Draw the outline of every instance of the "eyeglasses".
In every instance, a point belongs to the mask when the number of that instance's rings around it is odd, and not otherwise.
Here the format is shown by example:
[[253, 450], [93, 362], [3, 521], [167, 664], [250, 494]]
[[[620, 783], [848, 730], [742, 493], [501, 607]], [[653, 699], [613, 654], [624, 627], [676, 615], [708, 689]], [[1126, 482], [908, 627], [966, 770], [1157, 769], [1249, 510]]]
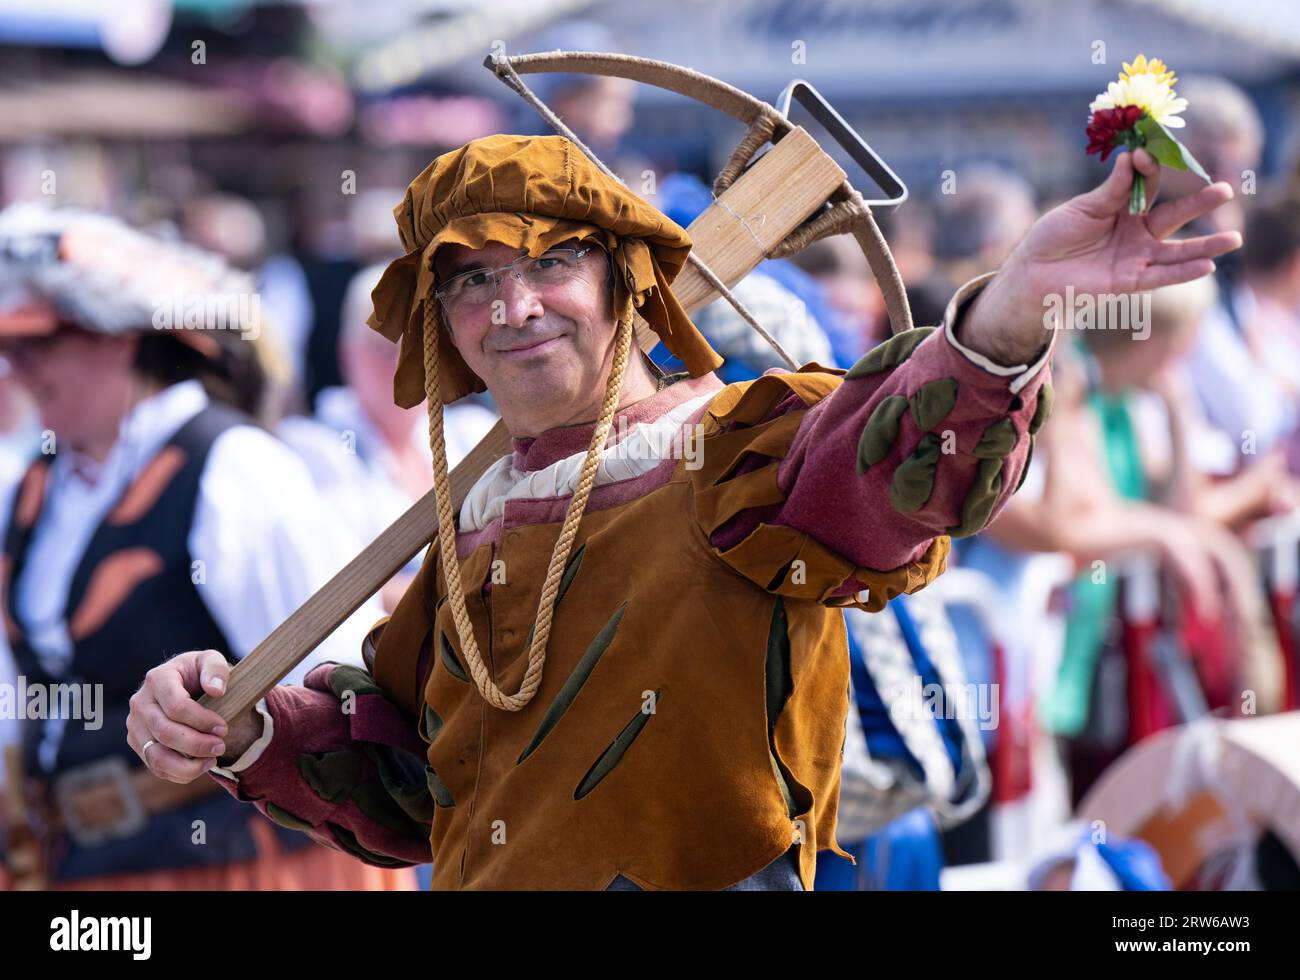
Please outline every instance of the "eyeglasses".
[[563, 284], [581, 276], [589, 267], [583, 260], [588, 253], [599, 250], [594, 245], [581, 248], [560, 247], [551, 249], [537, 257], [523, 256], [503, 267], [474, 269], [451, 278], [434, 293], [448, 308], [467, 309], [483, 305], [497, 298], [504, 274], [510, 274], [529, 286], [543, 288]]

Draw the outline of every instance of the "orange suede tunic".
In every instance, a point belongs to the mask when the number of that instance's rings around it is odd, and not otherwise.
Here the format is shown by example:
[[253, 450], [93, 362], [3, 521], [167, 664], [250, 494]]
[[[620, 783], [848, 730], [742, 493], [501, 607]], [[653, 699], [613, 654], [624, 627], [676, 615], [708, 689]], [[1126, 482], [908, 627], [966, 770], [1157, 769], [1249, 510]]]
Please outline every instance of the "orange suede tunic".
[[[561, 586], [541, 689], [522, 711], [511, 713], [488, 707], [469, 678], [452, 620], [435, 547], [376, 642], [370, 670], [384, 690], [419, 722], [427, 748], [429, 788], [436, 804], [431, 830], [435, 888], [603, 889], [620, 873], [646, 889], [717, 889], [747, 879], [799, 842], [801, 880], [812, 889], [817, 849], [837, 848], [834, 835], [849, 687], [849, 660], [840, 605], [857, 603], [830, 595], [852, 577], [870, 584], [872, 609], [894, 594], [919, 588], [943, 570], [949, 538], [938, 536], [919, 561], [885, 573], [858, 568], [792, 528], [761, 525], [735, 546], [719, 552], [709, 534], [740, 510], [781, 502], [776, 472], [807, 409], [841, 384], [840, 373], [813, 369], [726, 387], [716, 394], [702, 420], [701, 467], [678, 459], [667, 482], [624, 504], [585, 514]], [[522, 681], [538, 593], [560, 524], [506, 525], [498, 544], [482, 544], [462, 559], [466, 597], [478, 644], [500, 689], [514, 692]], [[763, 421], [778, 400], [797, 393], [806, 407]]]

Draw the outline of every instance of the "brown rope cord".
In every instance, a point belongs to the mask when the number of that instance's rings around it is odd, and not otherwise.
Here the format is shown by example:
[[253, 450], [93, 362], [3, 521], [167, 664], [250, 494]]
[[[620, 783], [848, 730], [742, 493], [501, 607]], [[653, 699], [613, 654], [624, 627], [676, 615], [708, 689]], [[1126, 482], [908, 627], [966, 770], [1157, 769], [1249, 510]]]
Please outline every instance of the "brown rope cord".
[[540, 687], [558, 589], [594, 480], [600, 457], [618, 405], [632, 338], [633, 304], [630, 296], [618, 321], [614, 356], [599, 417], [544, 580], [528, 654], [528, 667], [515, 695], [504, 694], [492, 679], [479, 650], [467, 609], [455, 543], [456, 530], [453, 516], [443, 426], [444, 407], [441, 398], [438, 365], [438, 327], [433, 312], [433, 298], [425, 299], [424, 324], [424, 353], [425, 381], [429, 412], [429, 436], [433, 459], [434, 488], [437, 507], [437, 538], [448, 598], [463, 653], [476, 686], [486, 701], [501, 710], [517, 711], [528, 705]]
[[769, 257], [775, 259], [793, 256], [815, 242], [825, 238], [843, 233], [852, 223], [860, 218], [866, 207], [860, 194], [857, 201], [848, 199], [837, 202], [807, 224], [795, 229], [771, 251]]
[[756, 117], [750, 125], [746, 133], [716, 178], [713, 185], [713, 193], [715, 200], [731, 186], [759, 149], [773, 137], [777, 119], [765, 114]]

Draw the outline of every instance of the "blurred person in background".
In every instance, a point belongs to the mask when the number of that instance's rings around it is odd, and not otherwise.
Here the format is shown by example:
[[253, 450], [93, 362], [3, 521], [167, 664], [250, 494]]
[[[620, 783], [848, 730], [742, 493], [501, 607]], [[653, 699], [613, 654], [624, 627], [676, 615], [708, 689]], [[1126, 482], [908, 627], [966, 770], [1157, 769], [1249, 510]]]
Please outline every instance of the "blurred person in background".
[[1198, 444], [1218, 437], [1205, 422], [1180, 355], [1195, 341], [1197, 329], [1215, 302], [1217, 287], [1212, 278], [1158, 290], [1151, 296], [1151, 338], [1168, 338], [1166, 350], [1152, 352], [1149, 362], [1124, 351], [1124, 340], [1109, 331], [1091, 331], [1087, 339], [1110, 391], [1128, 386], [1127, 405], [1149, 500], [1176, 513], [1193, 524], [1188, 537], [1202, 543], [1217, 566], [1222, 600], [1219, 625], [1194, 605], [1184, 611], [1183, 641], [1197, 664], [1209, 706], [1238, 708], [1240, 690], [1255, 691], [1262, 712], [1279, 710], [1282, 672], [1281, 647], [1267, 607], [1265, 587], [1255, 560], [1233, 531], [1253, 520], [1293, 511], [1300, 506], [1300, 483], [1287, 473], [1281, 453], [1275, 450], [1257, 465], [1226, 478], [1211, 479], [1196, 464]]
[[[887, 318], [883, 296], [852, 236], [837, 235], [814, 242], [791, 258], [790, 262], [818, 285], [831, 313], [820, 321], [832, 348], [832, 355], [836, 364], [851, 365], [866, 351], [888, 338]], [[940, 322], [917, 319], [913, 321], [918, 324]]]
[[[894, 236], [914, 240], [903, 252], [911, 277], [904, 276], [916, 324], [939, 323], [955, 285], [968, 280], [973, 270], [998, 268], [1037, 216], [1032, 188], [1024, 178], [1010, 171], [983, 164], [975, 164], [956, 171], [953, 193], [935, 195], [927, 205], [933, 213], [922, 220], [920, 228]], [[942, 227], [943, 235], [930, 234], [928, 253], [922, 228]], [[912, 205], [909, 201], [908, 222], [899, 221], [900, 229], [909, 226]]]
[[[764, 263], [731, 291], [735, 297], [799, 366], [812, 363], [833, 367], [840, 363], [833, 353], [829, 339], [806, 301], [780, 281], [770, 267], [778, 263]], [[713, 302], [695, 314], [696, 325], [725, 360], [717, 375], [726, 383], [756, 378], [772, 367], [789, 367], [774, 349], [726, 299]], [[797, 276], [800, 270], [790, 269]]]
[[[1258, 359], [1247, 338], [1245, 316], [1249, 301], [1242, 254], [1229, 254], [1217, 259], [1215, 277], [1219, 287], [1218, 299], [1205, 318], [1187, 359], [1192, 385], [1206, 418], [1230, 440], [1236, 452], [1221, 474], [1254, 465], [1298, 424], [1297, 407], [1268, 365]], [[1187, 148], [1214, 180], [1224, 180], [1236, 187], [1257, 175], [1263, 151], [1264, 131], [1259, 112], [1244, 91], [1226, 79], [1205, 76], [1182, 79], [1178, 94], [1189, 101], [1183, 138]], [[1203, 217], [1189, 227], [1189, 232], [1245, 231], [1248, 203], [1243, 194], [1218, 211]], [[1174, 196], [1193, 192], [1201, 181], [1191, 172], [1171, 171], [1165, 188]]]
[[[636, 83], [627, 79], [598, 75], [581, 75], [570, 81], [557, 83], [552, 89], [550, 105], [563, 120], [580, 135], [596, 154], [602, 157], [617, 153], [622, 138], [631, 127], [633, 120]], [[605, 47], [590, 50], [607, 50]]]
[[[31, 458], [38, 450], [40, 442], [40, 421], [30, 397], [16, 380], [8, 363], [0, 358], [0, 541], [4, 535], [12, 505], [13, 495]], [[18, 682], [18, 669], [4, 631], [0, 631], [0, 684], [9, 689], [16, 689]], [[21, 743], [22, 722], [10, 713], [0, 714], [0, 750]], [[0, 786], [5, 785], [6, 771], [5, 753], [0, 751]], [[0, 861], [0, 891], [5, 888], [5, 871]]]
[[[1188, 457], [1189, 426], [1181, 411], [1167, 412], [1164, 433], [1142, 424], [1139, 404], [1160, 392], [1160, 404], [1181, 406], [1169, 373], [1195, 341], [1197, 326], [1215, 300], [1211, 279], [1156, 290], [1151, 300], [1149, 336], [1139, 340], [1130, 323], [1078, 331], [1072, 360], [1059, 354], [1052, 427], [1041, 435], [1042, 490], [1011, 505], [987, 532], [996, 543], [1022, 551], [1059, 551], [1070, 555], [1083, 570], [1072, 586], [1062, 662], [1045, 710], [1047, 727], [1068, 740], [1076, 802], [1103, 768], [1133, 740], [1125, 706], [1098, 680], [1104, 654], [1124, 655], [1119, 627], [1119, 574], [1104, 564], [1137, 552], [1151, 554], [1171, 574], [1179, 595], [1179, 642], [1192, 652], [1210, 708], [1228, 703], [1245, 687], [1257, 691], [1260, 712], [1276, 710], [1280, 689], [1280, 653], [1264, 602], [1263, 588], [1245, 550], [1229, 530], [1202, 510]], [[1119, 714], [1119, 737], [1108, 720]]]
[[188, 200], [182, 207], [181, 232], [184, 239], [200, 248], [224, 257], [236, 268], [253, 274], [266, 321], [274, 331], [274, 338], [288, 365], [288, 386], [278, 392], [289, 406], [302, 404], [306, 367], [306, 352], [313, 321], [313, 302], [302, 267], [290, 254], [270, 254], [266, 225], [263, 215], [252, 202], [232, 194], [210, 193]]
[[932, 201], [936, 224], [943, 232], [935, 241], [935, 261], [942, 276], [949, 282], [963, 282], [980, 271], [998, 268], [1038, 217], [1032, 186], [1021, 176], [1008, 170], [977, 164], [956, 171], [953, 192], [935, 195]]
[[[527, 83], [531, 90], [560, 117], [571, 130], [629, 186], [641, 187], [646, 168], [664, 171], [626, 143], [625, 138], [634, 125], [637, 84], [628, 79], [600, 75], [569, 73], [529, 74]], [[613, 30], [595, 19], [575, 19], [552, 24], [527, 39], [516, 50], [533, 52], [556, 51], [578, 51], [627, 54], [626, 48]], [[550, 133], [551, 129], [530, 106], [519, 103], [515, 107], [519, 115], [518, 132]]]
[[[374, 539], [432, 487], [432, 458], [427, 437], [427, 421], [420, 410], [399, 407], [393, 400], [392, 380], [398, 363], [398, 349], [365, 324], [372, 309], [371, 296], [385, 265], [372, 265], [357, 274], [348, 287], [342, 312], [339, 362], [345, 385], [327, 387], [318, 394], [315, 417], [289, 416], [280, 421], [276, 432], [306, 461], [319, 495], [335, 508], [347, 526], [356, 530], [365, 544]], [[446, 407], [444, 417], [448, 462], [453, 468], [490, 430], [498, 418], [485, 395], [475, 395]], [[391, 611], [419, 568], [423, 551], [382, 590], [384, 608]]]
[[[1276, 196], [1256, 202], [1247, 216], [1247, 231], [1243, 259], [1243, 334], [1255, 360], [1283, 393], [1293, 409], [1300, 405], [1300, 196]], [[1294, 430], [1288, 441], [1293, 472], [1300, 473], [1300, 434]]]
[[[1183, 114], [1186, 125], [1178, 137], [1213, 180], [1222, 180], [1238, 187], [1258, 171], [1263, 155], [1265, 132], [1262, 119], [1250, 96], [1239, 86], [1225, 78], [1205, 75], [1189, 75], [1178, 82], [1179, 96], [1187, 100], [1188, 106]], [[1244, 231], [1246, 215], [1250, 207], [1248, 195], [1242, 194], [1216, 212], [1202, 216], [1190, 227], [1216, 231]], [[1190, 171], [1169, 171], [1162, 185], [1171, 197], [1183, 196], [1203, 186], [1201, 179]], [[1217, 262], [1220, 270], [1240, 271], [1235, 260], [1223, 261], [1222, 257]], [[1222, 288], [1225, 277], [1221, 272], [1216, 276]]]
[[[215, 296], [228, 303], [249, 295], [249, 282], [212, 255], [149, 237], [107, 217], [21, 205], [0, 213], [0, 347], [16, 378], [33, 397], [49, 439], [22, 479], [4, 547], [3, 607], [17, 666], [29, 688], [84, 684], [81, 717], [32, 717], [23, 724], [24, 760], [45, 843], [50, 885], [86, 889], [413, 888], [412, 874], [367, 867], [314, 847], [199, 783], [183, 789], [149, 774], [123, 736], [129, 707], [140, 676], [193, 636], [233, 661], [245, 655], [350, 557], [359, 545], [353, 533], [317, 504], [307, 471], [290, 450], [254, 423], [265, 385], [256, 347], [241, 335], [257, 324], [255, 307], [209, 309], [190, 305]], [[292, 673], [299, 678], [321, 660], [359, 662], [360, 639], [381, 610], [369, 602]], [[86, 696], [99, 703], [98, 717], [85, 715]]]

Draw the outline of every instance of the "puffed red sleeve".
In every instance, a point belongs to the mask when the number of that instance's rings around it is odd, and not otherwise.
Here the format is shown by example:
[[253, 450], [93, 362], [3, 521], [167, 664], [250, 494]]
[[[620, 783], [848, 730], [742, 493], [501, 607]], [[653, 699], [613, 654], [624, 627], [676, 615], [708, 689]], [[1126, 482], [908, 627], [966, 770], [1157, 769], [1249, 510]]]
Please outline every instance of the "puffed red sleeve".
[[430, 780], [418, 724], [377, 686], [366, 671], [347, 665], [323, 664], [307, 675], [304, 686], [278, 686], [268, 693], [264, 702], [270, 739], [251, 748], [228, 769], [217, 769], [208, 774], [236, 798], [251, 803], [274, 823], [303, 832], [322, 845], [351, 854], [366, 863], [383, 867], [402, 867], [431, 861], [430, 833], [437, 788]]
[[[708, 532], [718, 554], [770, 590], [877, 610], [893, 595], [917, 590], [942, 571], [950, 538], [975, 534], [989, 523], [1017, 489], [1028, 466], [1033, 436], [1049, 414], [1052, 396], [1048, 366], [1054, 335], [1048, 336], [1033, 364], [1002, 366], [960, 344], [955, 329], [960, 316], [992, 275], [970, 281], [955, 294], [940, 326], [909, 330], [876, 347], [845, 373], [809, 366], [830, 378], [819, 398], [807, 383], [760, 403], [761, 419], [734, 407], [729, 414], [738, 425], [779, 426], [785, 414], [798, 417], [794, 430], [769, 459], [752, 458], [733, 466], [729, 480], [770, 464], [776, 467], [774, 488], [758, 505], [740, 508]], [[791, 385], [799, 374], [776, 372], [759, 379], [741, 400], [755, 401], [762, 386]]]

